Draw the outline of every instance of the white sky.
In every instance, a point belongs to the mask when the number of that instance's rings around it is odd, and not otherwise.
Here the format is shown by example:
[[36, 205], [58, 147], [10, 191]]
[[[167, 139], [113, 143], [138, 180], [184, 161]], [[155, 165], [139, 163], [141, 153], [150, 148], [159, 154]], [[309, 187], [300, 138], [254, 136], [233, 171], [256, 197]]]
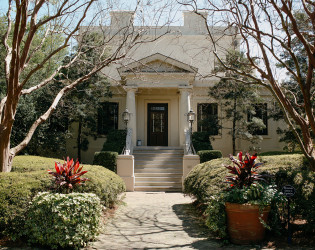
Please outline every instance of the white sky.
[[[153, 26], [158, 24], [161, 19], [160, 24], [166, 20], [170, 20], [170, 25], [183, 25], [182, 12], [184, 10], [188, 10], [188, 7], [179, 6], [176, 0], [141, 0], [139, 6], [137, 6], [137, 0], [98, 0], [95, 4], [93, 9], [91, 9], [91, 14], [88, 15], [87, 20], [92, 19], [97, 10], [101, 8], [109, 8], [113, 10], [135, 10], [135, 8], [138, 8], [135, 18], [135, 25], [144, 25]], [[5, 15], [7, 11], [8, 7], [8, 0], [0, 0], [0, 11], [1, 15]], [[286, 77], [284, 72], [278, 69], [277, 70], [278, 74], [278, 79], [281, 80]], [[203, 7], [204, 0], [198, 0], [199, 8]], [[109, 18], [108, 11], [105, 11], [106, 15], [105, 19], [109, 25]], [[143, 17], [145, 18], [141, 20], [140, 16]]]

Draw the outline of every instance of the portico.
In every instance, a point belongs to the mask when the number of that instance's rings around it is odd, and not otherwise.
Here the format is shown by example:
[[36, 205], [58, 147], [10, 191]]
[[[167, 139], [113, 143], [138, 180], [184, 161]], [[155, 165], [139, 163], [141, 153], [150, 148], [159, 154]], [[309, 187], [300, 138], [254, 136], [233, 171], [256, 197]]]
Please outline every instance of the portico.
[[140, 139], [142, 146], [163, 146], [184, 147], [185, 143], [185, 134], [188, 130], [188, 124], [186, 114], [191, 110], [190, 101], [193, 86], [192, 85], [197, 69], [193, 67], [158, 53], [157, 54], [147, 57], [135, 63], [128, 64], [118, 69], [126, 92], [126, 107], [132, 115], [128, 124], [128, 129], [132, 130], [132, 144], [134, 148]]

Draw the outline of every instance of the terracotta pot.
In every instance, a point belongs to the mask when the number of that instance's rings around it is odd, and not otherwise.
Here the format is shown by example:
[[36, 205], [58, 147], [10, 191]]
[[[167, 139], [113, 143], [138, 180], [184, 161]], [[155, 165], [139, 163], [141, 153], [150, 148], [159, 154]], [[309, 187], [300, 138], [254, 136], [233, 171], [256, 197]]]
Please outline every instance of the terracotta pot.
[[[242, 204], [230, 203], [227, 202], [225, 205], [225, 209], [227, 214], [228, 230], [231, 242], [237, 244], [246, 244], [257, 243], [263, 240], [265, 235], [265, 228], [261, 223], [259, 219], [260, 214], [259, 211], [259, 206], [257, 205]], [[266, 222], [268, 218], [269, 210], [270, 212], [270, 206], [264, 208], [262, 212], [262, 219]]]

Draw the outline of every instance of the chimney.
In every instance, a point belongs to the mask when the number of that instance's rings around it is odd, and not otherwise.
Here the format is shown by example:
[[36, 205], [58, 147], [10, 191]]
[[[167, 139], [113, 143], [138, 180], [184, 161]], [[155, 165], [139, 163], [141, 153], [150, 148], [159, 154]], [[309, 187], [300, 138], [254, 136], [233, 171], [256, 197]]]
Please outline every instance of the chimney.
[[111, 20], [111, 26], [116, 29], [122, 29], [133, 25], [133, 21], [135, 12], [133, 11], [112, 11], [110, 12]]
[[198, 11], [198, 14], [194, 12], [190, 11], [185, 11], [183, 12], [184, 20], [184, 27], [186, 27], [192, 29], [197, 29], [200, 31], [201, 31], [205, 30], [206, 26], [206, 22], [208, 14], [208, 11]]

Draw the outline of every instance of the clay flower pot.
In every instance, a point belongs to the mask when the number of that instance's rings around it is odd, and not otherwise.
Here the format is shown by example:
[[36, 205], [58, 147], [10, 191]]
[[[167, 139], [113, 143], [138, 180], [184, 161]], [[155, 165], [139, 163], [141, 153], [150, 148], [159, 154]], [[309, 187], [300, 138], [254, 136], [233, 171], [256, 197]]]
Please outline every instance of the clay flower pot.
[[246, 244], [257, 243], [263, 240], [265, 235], [265, 229], [259, 219], [260, 216], [266, 223], [270, 209], [270, 206], [264, 208], [262, 212], [262, 216], [260, 215], [259, 206], [257, 205], [244, 204], [230, 203], [226, 202], [225, 207], [227, 216], [228, 226], [228, 230], [231, 242], [235, 244]]

